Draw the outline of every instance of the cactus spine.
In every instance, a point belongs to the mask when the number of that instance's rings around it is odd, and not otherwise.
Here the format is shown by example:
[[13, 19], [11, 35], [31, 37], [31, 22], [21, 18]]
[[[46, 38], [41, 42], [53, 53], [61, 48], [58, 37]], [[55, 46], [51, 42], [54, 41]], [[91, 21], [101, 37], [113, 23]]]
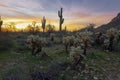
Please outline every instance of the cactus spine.
[[45, 31], [46, 20], [44, 16], [42, 20], [41, 20], [43, 32]]
[[59, 26], [59, 31], [63, 30], [62, 29], [62, 25], [64, 21], [63, 14], [62, 16], [63, 11], [62, 7], [58, 12], [58, 15], [60, 19]]
[[1, 19], [1, 15], [0, 18], [0, 33], [1, 31], [1, 30], [3, 22]]

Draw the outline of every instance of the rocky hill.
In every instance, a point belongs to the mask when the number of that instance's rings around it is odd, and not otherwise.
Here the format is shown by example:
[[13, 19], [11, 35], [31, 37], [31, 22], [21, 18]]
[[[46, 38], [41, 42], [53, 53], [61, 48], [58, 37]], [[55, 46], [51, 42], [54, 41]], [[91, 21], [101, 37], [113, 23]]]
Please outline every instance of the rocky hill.
[[111, 28], [113, 28], [120, 29], [120, 13], [108, 23], [97, 28], [96, 31], [103, 31], [103, 32]]

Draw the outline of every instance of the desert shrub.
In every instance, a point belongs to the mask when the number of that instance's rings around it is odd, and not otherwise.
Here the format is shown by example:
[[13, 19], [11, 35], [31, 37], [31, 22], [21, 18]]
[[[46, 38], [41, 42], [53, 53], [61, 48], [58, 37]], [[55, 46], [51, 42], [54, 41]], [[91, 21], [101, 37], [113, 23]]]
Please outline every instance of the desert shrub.
[[28, 40], [27, 41], [29, 45], [29, 46], [31, 49], [32, 56], [33, 55], [35, 55], [42, 51], [42, 47], [46, 45], [47, 43], [46, 39], [38, 36], [39, 35], [30, 35], [29, 37], [28, 35]]
[[9, 50], [14, 46], [14, 42], [12, 38], [9, 34], [5, 33], [0, 33], [0, 48], [1, 52], [3, 50]]

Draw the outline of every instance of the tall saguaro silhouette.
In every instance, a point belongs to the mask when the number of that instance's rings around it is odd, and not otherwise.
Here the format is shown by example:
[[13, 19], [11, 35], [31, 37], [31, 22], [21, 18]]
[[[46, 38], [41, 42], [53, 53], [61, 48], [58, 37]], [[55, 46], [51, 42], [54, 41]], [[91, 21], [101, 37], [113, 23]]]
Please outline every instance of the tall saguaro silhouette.
[[58, 15], [60, 19], [59, 26], [59, 31], [63, 30], [62, 29], [62, 25], [64, 21], [63, 14], [62, 15], [63, 11], [63, 8], [62, 8], [58, 11]]
[[42, 20], [41, 20], [43, 32], [45, 31], [46, 20], [44, 16]]
[[0, 33], [2, 30], [1, 31], [3, 22], [3, 20], [2, 22], [1, 17], [0, 15]]

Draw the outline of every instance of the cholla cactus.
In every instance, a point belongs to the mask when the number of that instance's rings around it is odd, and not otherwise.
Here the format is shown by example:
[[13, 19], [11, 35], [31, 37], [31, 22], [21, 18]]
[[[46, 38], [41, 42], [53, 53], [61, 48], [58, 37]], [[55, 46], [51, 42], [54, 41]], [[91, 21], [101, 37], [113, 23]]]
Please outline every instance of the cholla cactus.
[[117, 32], [118, 31], [114, 28], [109, 28], [111, 29], [107, 30], [107, 33], [109, 37], [111, 37], [115, 36], [115, 35]]
[[35, 55], [39, 53], [40, 52], [41, 52], [43, 45], [44, 47], [47, 43], [46, 39], [44, 38], [38, 37], [40, 36], [30, 35], [28, 38], [27, 43], [28, 41], [29, 45], [32, 50], [32, 55]]
[[63, 37], [63, 44], [65, 45], [66, 53], [68, 53], [68, 47], [73, 45], [74, 41], [74, 36], [65, 36], [67, 37]]
[[109, 39], [105, 39], [104, 42], [104, 44], [102, 45], [105, 50], [107, 50], [109, 45]]
[[83, 54], [86, 55], [86, 51], [88, 46], [88, 43], [91, 39], [92, 32], [88, 31], [84, 31], [86, 32], [81, 32], [77, 33], [77, 36], [81, 39], [79, 40], [83, 43], [81, 43], [84, 50]]
[[71, 47], [70, 56], [70, 60], [73, 65], [76, 65], [81, 64], [81, 63], [85, 57], [82, 53], [83, 52], [81, 48], [82, 47]]
[[81, 41], [80, 40], [79, 38], [75, 38], [74, 41], [73, 46], [76, 47], [80, 46]]
[[108, 50], [111, 51], [113, 50], [113, 44], [115, 37], [115, 36], [117, 32], [117, 30], [113, 28], [112, 28], [108, 30], [107, 33], [109, 37], [109, 41]]
[[50, 40], [53, 41], [54, 41], [55, 34], [53, 33], [51, 33], [50, 36]]
[[42, 20], [41, 20], [43, 32], [45, 31], [46, 20], [44, 16]]
[[66, 36], [68, 37], [63, 37], [63, 43], [65, 47], [66, 53], [68, 53], [68, 46], [70, 46], [70, 36]]
[[73, 36], [69, 36], [70, 44], [70, 46], [73, 46], [74, 45], [74, 41], [75, 37], [72, 35]]
[[104, 42], [104, 37], [102, 32], [97, 32], [96, 35], [95, 43], [98, 45], [102, 45]]
[[120, 30], [118, 30], [117, 33], [116, 40], [118, 44], [120, 41]]

